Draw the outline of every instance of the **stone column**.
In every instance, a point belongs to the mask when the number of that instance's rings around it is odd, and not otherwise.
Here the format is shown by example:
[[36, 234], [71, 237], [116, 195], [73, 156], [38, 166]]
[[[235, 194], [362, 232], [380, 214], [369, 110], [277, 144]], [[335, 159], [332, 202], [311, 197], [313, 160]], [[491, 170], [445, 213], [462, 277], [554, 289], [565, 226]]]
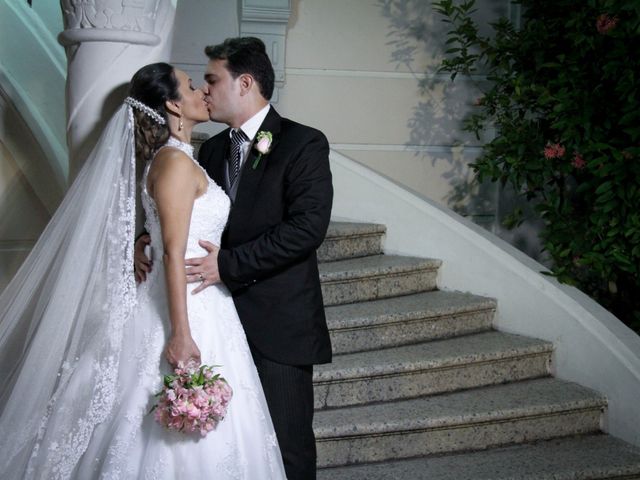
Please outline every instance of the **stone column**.
[[141, 66], [158, 61], [168, 61], [171, 48], [175, 7], [171, 0], [60, 0], [65, 29], [59, 36], [59, 41], [66, 48], [68, 74], [66, 88], [67, 122], [67, 141], [69, 149], [69, 178], [73, 179], [98, 138], [102, 128], [126, 95], [128, 83], [132, 76]]
[[291, 0], [242, 0], [240, 6], [240, 36], [254, 36], [259, 38], [264, 42], [274, 69], [275, 77], [275, 88], [272, 103], [278, 103], [279, 90], [283, 88], [285, 83], [285, 61], [286, 31], [291, 12]]

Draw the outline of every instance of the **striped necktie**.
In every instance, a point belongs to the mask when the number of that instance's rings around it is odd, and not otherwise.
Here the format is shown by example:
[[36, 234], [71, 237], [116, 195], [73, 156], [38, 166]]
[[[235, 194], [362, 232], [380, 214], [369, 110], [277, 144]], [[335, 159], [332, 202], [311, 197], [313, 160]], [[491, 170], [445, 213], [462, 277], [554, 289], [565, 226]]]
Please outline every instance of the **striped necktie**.
[[233, 129], [231, 133], [231, 143], [229, 165], [229, 176], [230, 186], [233, 187], [238, 177], [240, 170], [242, 155], [242, 145], [249, 140], [245, 133], [240, 129]]

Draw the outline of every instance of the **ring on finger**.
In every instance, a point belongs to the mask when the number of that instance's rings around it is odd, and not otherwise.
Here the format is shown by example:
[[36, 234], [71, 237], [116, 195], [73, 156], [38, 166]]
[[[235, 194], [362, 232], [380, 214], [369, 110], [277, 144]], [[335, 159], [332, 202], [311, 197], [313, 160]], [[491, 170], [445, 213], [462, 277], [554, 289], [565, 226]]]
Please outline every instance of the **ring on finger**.
[[199, 275], [199, 280], [202, 281], [204, 280], [204, 276], [201, 272]]

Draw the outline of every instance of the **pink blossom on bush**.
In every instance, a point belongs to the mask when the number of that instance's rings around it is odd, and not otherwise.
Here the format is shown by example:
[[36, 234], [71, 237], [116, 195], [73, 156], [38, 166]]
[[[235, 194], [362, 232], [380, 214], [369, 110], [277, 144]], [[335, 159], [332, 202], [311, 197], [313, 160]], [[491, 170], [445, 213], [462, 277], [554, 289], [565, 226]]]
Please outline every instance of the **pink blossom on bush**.
[[586, 163], [582, 156], [577, 152], [576, 152], [572, 161], [572, 165], [577, 169], [581, 170], [582, 169], [586, 166]]
[[616, 26], [618, 22], [618, 16], [611, 17], [607, 14], [602, 14], [597, 17], [596, 24], [597, 31], [601, 34], [606, 34]]
[[561, 145], [556, 143], [557, 144], [548, 144], [544, 149], [544, 154], [545, 158], [550, 159], [563, 157], [565, 153], [565, 147]]
[[547, 145], [544, 149], [544, 157], [548, 159], [555, 158], [555, 148], [549, 145]]

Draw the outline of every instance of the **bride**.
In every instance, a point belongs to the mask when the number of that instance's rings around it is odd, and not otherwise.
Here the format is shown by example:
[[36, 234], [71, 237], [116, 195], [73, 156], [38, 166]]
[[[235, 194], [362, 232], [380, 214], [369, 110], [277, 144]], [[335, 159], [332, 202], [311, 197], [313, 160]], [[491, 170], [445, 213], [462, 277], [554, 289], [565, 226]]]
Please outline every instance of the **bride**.
[[[4, 479], [98, 479], [281, 479], [285, 476], [274, 430], [248, 345], [229, 292], [220, 284], [194, 296], [186, 283], [184, 258], [203, 255], [197, 239], [206, 238], [219, 244], [231, 205], [228, 198], [195, 161], [190, 143], [193, 125], [209, 119], [203, 92], [193, 87], [186, 73], [162, 62], [143, 67], [134, 75], [126, 102], [114, 115], [72, 187], [23, 266], [0, 297], [0, 470]], [[168, 431], [155, 422], [149, 411], [162, 384], [162, 375], [170, 373], [172, 366], [191, 360], [214, 366], [235, 391], [225, 419], [205, 437]], [[155, 267], [136, 289], [133, 270], [133, 248], [135, 223], [136, 159], [146, 162], [140, 186]]]

